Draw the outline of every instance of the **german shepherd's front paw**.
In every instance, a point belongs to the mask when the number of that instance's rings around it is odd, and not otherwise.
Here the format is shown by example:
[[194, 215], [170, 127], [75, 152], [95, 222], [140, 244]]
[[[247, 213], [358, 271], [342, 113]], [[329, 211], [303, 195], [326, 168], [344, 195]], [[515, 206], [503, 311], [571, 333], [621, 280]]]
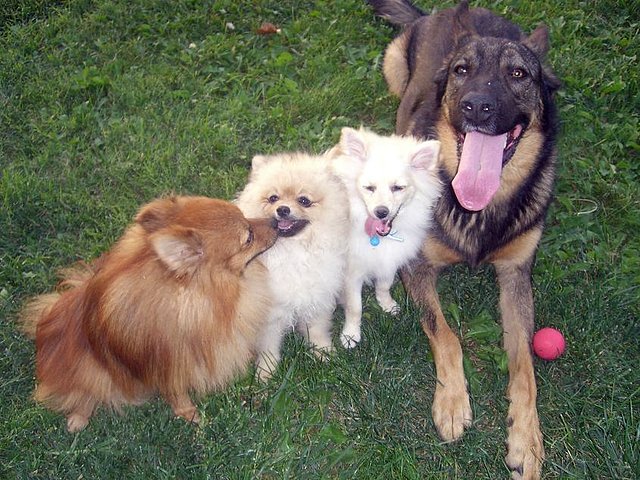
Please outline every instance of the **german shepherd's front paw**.
[[539, 426], [537, 412], [532, 419], [530, 415], [510, 416], [507, 421], [508, 425], [508, 435], [507, 446], [508, 452], [505, 460], [512, 473], [512, 480], [536, 480], [540, 478], [541, 465], [544, 458], [544, 450], [541, 432]]
[[438, 385], [436, 388], [432, 409], [433, 420], [439, 435], [446, 442], [454, 441], [461, 437], [465, 428], [470, 427], [473, 417], [468, 394], [463, 382], [462, 388], [456, 388], [450, 384], [445, 387]]

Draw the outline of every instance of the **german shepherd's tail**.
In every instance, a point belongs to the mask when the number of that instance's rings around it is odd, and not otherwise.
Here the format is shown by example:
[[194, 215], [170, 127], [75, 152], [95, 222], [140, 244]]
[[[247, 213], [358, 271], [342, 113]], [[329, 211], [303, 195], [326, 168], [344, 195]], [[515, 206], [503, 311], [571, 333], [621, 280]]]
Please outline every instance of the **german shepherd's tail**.
[[421, 10], [408, 0], [366, 0], [373, 8], [376, 14], [386, 20], [390, 23], [397, 26], [405, 26], [428, 14]]

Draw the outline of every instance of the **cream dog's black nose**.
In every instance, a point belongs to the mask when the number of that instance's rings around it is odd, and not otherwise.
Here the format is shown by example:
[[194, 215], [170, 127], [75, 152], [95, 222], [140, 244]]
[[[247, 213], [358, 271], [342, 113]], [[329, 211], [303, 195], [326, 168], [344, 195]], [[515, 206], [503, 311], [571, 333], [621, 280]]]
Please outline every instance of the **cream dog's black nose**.
[[280, 218], [287, 218], [290, 214], [290, 209], [288, 206], [284, 205], [283, 206], [279, 206], [276, 210], [277, 213]]

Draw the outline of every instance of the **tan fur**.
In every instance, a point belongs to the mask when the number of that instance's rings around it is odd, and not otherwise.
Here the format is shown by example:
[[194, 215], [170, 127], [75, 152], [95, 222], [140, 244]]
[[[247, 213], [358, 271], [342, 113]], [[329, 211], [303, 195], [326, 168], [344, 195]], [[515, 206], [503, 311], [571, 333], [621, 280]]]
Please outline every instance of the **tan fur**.
[[36, 298], [22, 311], [25, 330], [35, 332], [37, 386], [34, 399], [66, 415], [69, 432], [85, 428], [96, 407], [103, 405], [117, 409], [126, 404], [139, 404], [155, 393], [160, 393], [172, 407], [175, 414], [195, 423], [199, 418], [189, 392], [200, 394], [220, 388], [245, 369], [253, 358], [256, 338], [270, 303], [265, 281], [266, 271], [260, 262], [251, 260], [275, 242], [276, 232], [268, 220], [246, 220], [238, 208], [227, 202], [201, 197], [173, 197], [154, 201], [141, 209], [134, 223], [112, 249], [94, 262], [92, 266], [65, 270], [61, 291]]
[[407, 63], [405, 55], [407, 48], [408, 36], [406, 32], [397, 37], [390, 43], [385, 52], [383, 67], [383, 73], [388, 85], [389, 92], [401, 98], [406, 88], [409, 80], [409, 72], [406, 66]]

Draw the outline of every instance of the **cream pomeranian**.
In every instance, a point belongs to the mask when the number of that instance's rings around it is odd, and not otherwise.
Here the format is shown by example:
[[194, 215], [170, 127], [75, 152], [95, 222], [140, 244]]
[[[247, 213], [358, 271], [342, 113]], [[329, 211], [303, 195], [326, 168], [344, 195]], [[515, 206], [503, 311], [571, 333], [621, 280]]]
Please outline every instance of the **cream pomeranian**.
[[384, 311], [394, 314], [398, 313], [398, 306], [389, 293], [397, 271], [418, 255], [431, 223], [432, 209], [440, 195], [442, 187], [437, 174], [437, 162], [440, 146], [438, 141], [421, 141], [411, 137], [381, 136], [365, 129], [356, 130], [345, 127], [338, 145], [328, 153], [333, 160], [334, 170], [344, 182], [348, 193], [350, 208], [351, 231], [349, 237], [348, 263], [343, 298], [345, 313], [345, 322], [341, 336], [341, 343], [347, 348], [353, 348], [361, 339], [361, 324], [362, 308], [361, 291], [364, 283], [374, 283], [377, 301]]
[[248, 183], [235, 202], [244, 213], [250, 217], [276, 219], [278, 227], [279, 240], [261, 258], [268, 271], [273, 303], [268, 320], [258, 342], [257, 376], [264, 381], [270, 377], [280, 361], [282, 341], [288, 330], [295, 329], [303, 335], [319, 355], [333, 350], [331, 336], [332, 318], [343, 284], [346, 263], [347, 243], [349, 228], [349, 203], [343, 183], [332, 171], [329, 159], [324, 156], [312, 156], [302, 153], [288, 153], [269, 156], [254, 156]]

